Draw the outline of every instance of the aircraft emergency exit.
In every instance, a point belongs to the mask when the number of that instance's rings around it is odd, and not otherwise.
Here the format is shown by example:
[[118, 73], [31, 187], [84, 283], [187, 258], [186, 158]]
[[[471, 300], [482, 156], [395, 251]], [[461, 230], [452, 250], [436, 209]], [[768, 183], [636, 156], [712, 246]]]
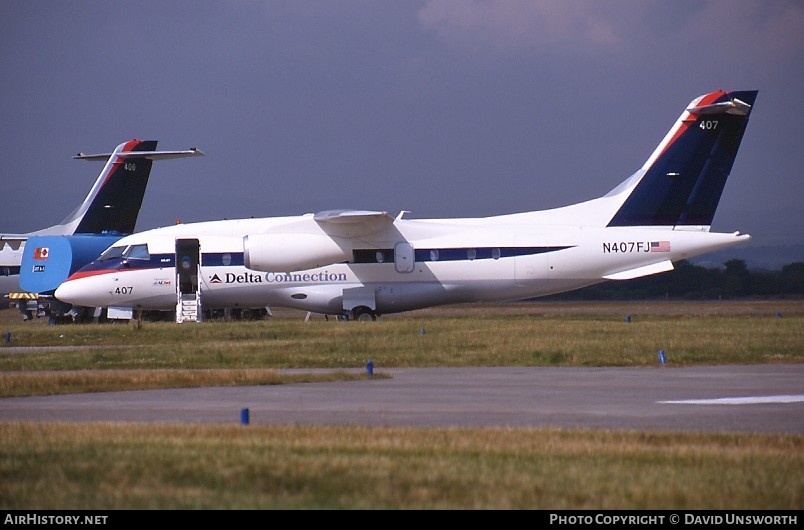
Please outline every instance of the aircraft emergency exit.
[[479, 218], [412, 219], [379, 211], [333, 210], [299, 216], [215, 221], [178, 225], [141, 232], [119, 240], [92, 263], [76, 272], [55, 291], [60, 300], [87, 306], [176, 311], [177, 321], [196, 320], [202, 308], [238, 308], [285, 307], [367, 321], [381, 315], [446, 304], [526, 299], [576, 289], [608, 280], [626, 280], [673, 270], [673, 262], [748, 241], [748, 234], [711, 232], [712, 220], [741, 142], [758, 92], [754, 91], [715, 91], [693, 99], [641, 168], [602, 197], [559, 208]]

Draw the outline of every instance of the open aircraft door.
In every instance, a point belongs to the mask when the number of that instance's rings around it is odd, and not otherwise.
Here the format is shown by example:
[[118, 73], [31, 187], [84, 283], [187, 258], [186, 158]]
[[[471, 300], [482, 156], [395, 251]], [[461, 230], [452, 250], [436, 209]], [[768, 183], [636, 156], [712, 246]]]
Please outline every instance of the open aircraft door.
[[177, 296], [176, 318], [177, 322], [193, 321], [200, 322], [202, 318], [199, 283], [201, 261], [200, 244], [198, 239], [176, 239], [175, 252]]

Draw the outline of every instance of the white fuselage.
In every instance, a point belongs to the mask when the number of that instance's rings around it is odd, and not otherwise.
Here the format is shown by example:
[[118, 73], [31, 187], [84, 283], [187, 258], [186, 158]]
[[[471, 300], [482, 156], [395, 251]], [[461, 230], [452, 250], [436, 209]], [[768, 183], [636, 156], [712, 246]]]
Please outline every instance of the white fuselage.
[[526, 299], [579, 288], [606, 280], [625, 280], [672, 270], [673, 262], [747, 241], [749, 235], [710, 233], [711, 223], [756, 96], [756, 91], [713, 92], [692, 99], [644, 165], [604, 196], [559, 208], [482, 218], [414, 220], [377, 211], [333, 210], [291, 217], [215, 221], [155, 229], [123, 238], [94, 262], [75, 273], [54, 292], [57, 299], [77, 305], [138, 309], [177, 310], [177, 318], [198, 308], [221, 308], [281, 306], [328, 314], [344, 314], [358, 318], [453, 303]]
[[[203, 307], [216, 308], [280, 306], [333, 315], [363, 304], [381, 314], [452, 303], [525, 299], [565, 291], [611, 279], [625, 279], [672, 269], [671, 262], [738, 243], [749, 236], [696, 231], [649, 228], [614, 228], [529, 224], [527, 215], [493, 218], [441, 220], [416, 220], [396, 219], [380, 232], [356, 238], [350, 233], [344, 255], [352, 257], [355, 250], [362, 252], [362, 262], [334, 263], [299, 271], [270, 271], [250, 269], [243, 264], [244, 237], [256, 233], [289, 232], [316, 238], [320, 231], [312, 216], [224, 221], [171, 226], [122, 238], [115, 246], [148, 245], [148, 265], [133, 260], [73, 277], [56, 291], [56, 297], [78, 305], [163, 310], [174, 310], [177, 298], [176, 239], [197, 238], [200, 251], [198, 286]], [[283, 252], [279, 246], [267, 254]], [[377, 251], [395, 249], [392, 254]]]

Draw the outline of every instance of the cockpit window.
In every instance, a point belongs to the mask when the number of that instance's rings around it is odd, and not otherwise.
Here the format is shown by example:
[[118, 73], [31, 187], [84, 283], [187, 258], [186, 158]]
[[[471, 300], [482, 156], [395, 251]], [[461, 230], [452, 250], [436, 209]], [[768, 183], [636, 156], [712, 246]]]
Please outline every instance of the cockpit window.
[[139, 245], [132, 245], [125, 253], [125, 257], [129, 259], [142, 259], [146, 260], [150, 258], [146, 244], [141, 244]]
[[125, 244], [124, 246], [113, 246], [109, 248], [100, 255], [98, 259], [100, 261], [122, 257], [123, 253], [126, 248]]

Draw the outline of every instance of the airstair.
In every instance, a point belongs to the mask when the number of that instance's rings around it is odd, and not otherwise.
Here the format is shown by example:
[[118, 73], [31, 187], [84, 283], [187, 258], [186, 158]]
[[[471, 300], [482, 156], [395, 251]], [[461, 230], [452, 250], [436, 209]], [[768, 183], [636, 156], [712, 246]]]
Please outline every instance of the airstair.
[[201, 303], [201, 290], [199, 280], [201, 276], [200, 248], [198, 239], [176, 239], [176, 292], [177, 296], [176, 323], [191, 322], [201, 322], [203, 318]]
[[178, 293], [178, 300], [176, 314], [176, 323], [191, 322], [201, 322], [201, 308], [200, 295], [199, 291], [194, 293], [186, 294]]

